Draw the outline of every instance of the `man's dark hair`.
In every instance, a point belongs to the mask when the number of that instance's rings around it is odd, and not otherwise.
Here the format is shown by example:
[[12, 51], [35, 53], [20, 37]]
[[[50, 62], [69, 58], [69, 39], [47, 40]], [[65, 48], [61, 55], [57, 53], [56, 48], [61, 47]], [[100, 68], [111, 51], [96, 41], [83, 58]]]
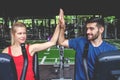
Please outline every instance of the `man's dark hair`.
[[95, 23], [93, 22], [97, 23], [97, 27], [102, 27], [100, 26], [104, 27], [105, 23], [104, 24], [104, 20], [105, 19], [96, 17], [92, 17], [86, 21], [86, 25], [89, 23]]

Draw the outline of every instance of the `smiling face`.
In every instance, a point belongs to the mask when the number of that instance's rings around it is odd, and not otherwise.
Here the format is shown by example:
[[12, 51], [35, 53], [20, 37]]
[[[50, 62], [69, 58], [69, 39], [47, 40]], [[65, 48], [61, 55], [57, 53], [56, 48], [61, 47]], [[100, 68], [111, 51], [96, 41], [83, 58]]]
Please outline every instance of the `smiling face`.
[[16, 27], [16, 30], [14, 34], [14, 38], [15, 42], [21, 43], [25, 43], [26, 39], [26, 28], [24, 27]]
[[18, 44], [25, 43], [27, 37], [26, 32], [26, 28], [25, 24], [20, 22], [15, 22], [17, 23], [14, 23], [11, 29], [11, 35], [12, 45], [16, 43]]
[[91, 41], [101, 38], [102, 38], [103, 28], [104, 27], [97, 27], [97, 23], [93, 22], [95, 23], [89, 23], [86, 25], [87, 31], [87, 36], [88, 40], [92, 40]]

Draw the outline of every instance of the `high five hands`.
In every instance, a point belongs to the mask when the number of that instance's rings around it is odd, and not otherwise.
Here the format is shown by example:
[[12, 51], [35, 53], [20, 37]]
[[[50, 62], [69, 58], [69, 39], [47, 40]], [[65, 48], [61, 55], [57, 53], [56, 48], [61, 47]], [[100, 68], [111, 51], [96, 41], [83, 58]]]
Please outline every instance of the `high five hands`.
[[60, 28], [65, 30], [65, 22], [64, 17], [64, 13], [63, 9], [60, 8], [59, 18], [59, 22], [58, 22], [60, 26]]

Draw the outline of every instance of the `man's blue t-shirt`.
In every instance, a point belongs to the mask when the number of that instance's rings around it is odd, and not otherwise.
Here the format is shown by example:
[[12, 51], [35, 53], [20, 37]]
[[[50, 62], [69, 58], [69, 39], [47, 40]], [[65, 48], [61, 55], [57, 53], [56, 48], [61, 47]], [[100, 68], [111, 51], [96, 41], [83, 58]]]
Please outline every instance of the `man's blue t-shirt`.
[[84, 37], [80, 37], [78, 38], [70, 39], [69, 42], [69, 48], [73, 48], [76, 52], [76, 54], [75, 61], [76, 59], [75, 64], [75, 80], [85, 80], [84, 69], [83, 65], [82, 64], [82, 56], [84, 49], [85, 44], [88, 42], [89, 46], [88, 53], [88, 68], [90, 80], [93, 76], [94, 66], [96, 58], [100, 53], [112, 50], [116, 50], [118, 49], [114, 46], [110, 44], [105, 41], [103, 41], [101, 45], [97, 47], [95, 47], [87, 40], [88, 39]]

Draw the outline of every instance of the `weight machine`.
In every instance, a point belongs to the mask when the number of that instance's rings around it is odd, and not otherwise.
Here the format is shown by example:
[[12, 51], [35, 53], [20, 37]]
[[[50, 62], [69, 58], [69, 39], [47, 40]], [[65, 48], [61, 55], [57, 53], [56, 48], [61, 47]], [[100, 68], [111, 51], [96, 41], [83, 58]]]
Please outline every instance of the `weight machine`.
[[[66, 59], [65, 61], [64, 56], [64, 47], [63, 46], [59, 46], [59, 48], [60, 60], [59, 64], [55, 63], [54, 67], [58, 69], [55, 69], [55, 72], [58, 72], [59, 70], [59, 77], [61, 78], [57, 79], [51, 79], [54, 80], [73, 80], [71, 79], [65, 79], [64, 76], [64, 69], [65, 67], [69, 68], [68, 60], [70, 59]], [[63, 62], [66, 61], [66, 64]]]

